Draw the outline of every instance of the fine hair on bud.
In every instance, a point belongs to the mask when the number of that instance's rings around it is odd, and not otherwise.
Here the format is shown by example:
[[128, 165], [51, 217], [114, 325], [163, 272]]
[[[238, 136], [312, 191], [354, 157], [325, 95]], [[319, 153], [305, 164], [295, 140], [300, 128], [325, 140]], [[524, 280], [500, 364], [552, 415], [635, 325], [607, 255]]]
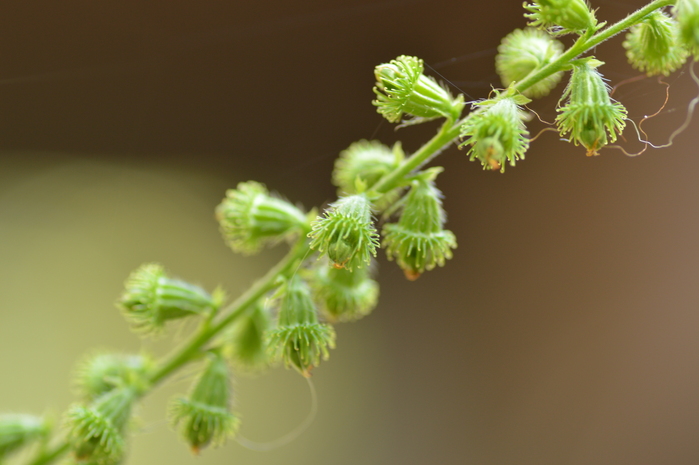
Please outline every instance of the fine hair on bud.
[[200, 287], [178, 279], [170, 278], [160, 264], [150, 263], [141, 266], [130, 275], [125, 284], [125, 289], [117, 303], [135, 331], [145, 334], [156, 333], [161, 331], [167, 321], [179, 319], [197, 315], [205, 315], [217, 310], [223, 302], [224, 296], [223, 292], [215, 292], [213, 296], [208, 293]]
[[224, 357], [217, 352], [208, 352], [206, 365], [195, 381], [191, 390], [187, 397], [176, 398], [171, 405], [171, 420], [173, 425], [178, 428], [181, 435], [195, 454], [209, 445], [220, 445], [236, 434], [240, 423], [239, 416], [231, 412], [232, 394], [232, 389], [229, 369]]
[[228, 245], [236, 252], [247, 254], [257, 253], [264, 245], [273, 244], [296, 237], [302, 232], [307, 230], [307, 221], [305, 213], [296, 206], [285, 200], [271, 195], [263, 184], [252, 181], [239, 183], [236, 189], [227, 190], [226, 197], [216, 208], [216, 216], [220, 224], [222, 233]]
[[312, 229], [308, 236], [312, 238], [310, 245], [311, 249], [317, 250], [321, 255], [327, 255], [336, 267], [352, 270], [357, 267], [367, 266], [370, 262], [371, 258], [376, 256], [376, 249], [379, 245], [377, 232], [373, 225], [370, 200], [363, 193], [342, 197], [326, 210], [323, 217], [318, 217], [312, 224]]
[[567, 103], [557, 109], [559, 113], [556, 120], [561, 137], [570, 136], [571, 141], [576, 145], [583, 145], [587, 150], [587, 156], [598, 155], [599, 150], [610, 142], [615, 142], [618, 135], [624, 130], [627, 111], [621, 103], [612, 100], [609, 94], [610, 89], [597, 69], [603, 62], [590, 57], [574, 61], [570, 81], [563, 94], [561, 101], [567, 98]]
[[632, 27], [623, 43], [629, 63], [635, 68], [651, 76], [661, 74], [666, 76], [682, 66], [689, 53], [680, 42], [679, 35], [679, 27], [676, 21], [660, 10], [656, 10], [644, 18], [642, 22]]
[[304, 280], [300, 276], [296, 275], [282, 285], [276, 294], [279, 300], [279, 309], [276, 327], [268, 332], [270, 353], [273, 359], [283, 361], [286, 367], [293, 367], [305, 377], [310, 377], [312, 368], [318, 366], [321, 360], [326, 360], [329, 356], [329, 349], [335, 348], [335, 331], [331, 326], [319, 323], [316, 308], [312, 298], [310, 289]]
[[379, 285], [372, 277], [374, 266], [358, 268], [352, 271], [342, 268], [329, 267], [326, 261], [322, 260], [316, 262], [309, 272], [309, 283], [313, 291], [314, 300], [319, 303], [321, 310], [328, 320], [340, 322], [354, 321], [368, 315], [377, 305], [379, 293]]
[[586, 0], [536, 0], [532, 3], [523, 5], [528, 12], [524, 15], [529, 21], [528, 26], [544, 29], [551, 34], [557, 36], [571, 33], [582, 34], [589, 30], [596, 30], [597, 26], [597, 21]]

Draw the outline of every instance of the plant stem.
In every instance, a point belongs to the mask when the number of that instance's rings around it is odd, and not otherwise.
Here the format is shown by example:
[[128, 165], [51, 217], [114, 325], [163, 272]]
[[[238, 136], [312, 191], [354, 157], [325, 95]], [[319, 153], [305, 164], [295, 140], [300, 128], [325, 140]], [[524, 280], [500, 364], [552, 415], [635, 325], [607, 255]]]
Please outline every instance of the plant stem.
[[626, 29], [638, 23], [645, 17], [656, 10], [674, 4], [676, 0], [655, 0], [629, 15], [625, 18], [588, 38], [584, 35], [579, 38], [570, 48], [557, 59], [542, 68], [535, 73], [531, 74], [521, 81], [514, 84], [513, 87], [521, 92], [536, 84], [543, 79], [557, 72], [565, 69], [572, 60], [612, 37], [622, 32]]

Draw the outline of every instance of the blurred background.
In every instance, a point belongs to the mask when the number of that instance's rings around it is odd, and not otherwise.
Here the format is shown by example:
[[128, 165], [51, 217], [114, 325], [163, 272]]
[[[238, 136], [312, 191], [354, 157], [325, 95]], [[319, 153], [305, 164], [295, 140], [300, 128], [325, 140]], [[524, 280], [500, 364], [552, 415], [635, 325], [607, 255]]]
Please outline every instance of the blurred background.
[[[354, 140], [377, 138], [390, 145], [398, 139], [412, 152], [437, 129], [431, 124], [394, 131], [372, 108], [373, 67], [403, 54], [417, 55], [468, 99], [484, 98], [498, 82], [492, 61], [502, 36], [524, 24], [520, 2], [417, 0], [102, 1], [22, 2], [9, 0], [0, 21], [0, 411], [61, 414], [74, 399], [70, 382], [76, 362], [97, 349], [167, 352], [171, 339], [151, 343], [133, 336], [113, 304], [128, 273], [143, 262], [158, 261], [176, 275], [211, 289], [220, 283], [235, 297], [282, 255], [281, 248], [253, 257], [234, 256], [223, 244], [212, 212], [227, 188], [252, 178], [309, 208], [335, 199], [329, 177], [335, 157]], [[164, 421], [167, 398], [188, 388], [187, 378], [177, 378], [146, 401], [127, 464], [441, 464], [694, 465], [699, 462], [699, 163], [696, 119], [669, 149], [650, 150], [635, 159], [609, 148], [593, 159], [548, 131], [533, 143], [526, 159], [502, 174], [486, 172], [453, 147], [436, 161], [447, 169], [438, 180], [459, 246], [452, 261], [411, 284], [394, 264], [380, 257], [381, 302], [373, 314], [357, 323], [338, 326], [338, 348], [314, 373], [320, 412], [311, 427], [291, 444], [270, 452], [250, 451], [235, 443], [193, 458]], [[308, 387], [298, 374], [280, 369], [258, 376], [237, 378], [237, 405], [244, 418], [241, 434], [253, 441], [271, 441], [293, 429], [311, 408]], [[698, 92], [685, 69], [668, 78], [671, 97], [664, 111], [644, 126], [653, 142], [661, 145], [684, 120], [688, 103]], [[652, 78], [620, 86], [615, 94], [636, 121], [661, 107], [666, 88]], [[639, 75], [626, 64], [619, 36], [599, 48], [597, 56], [608, 63], [601, 70], [613, 85]], [[616, 21], [646, 2], [594, 0], [600, 20]], [[544, 121], [553, 121], [561, 84], [549, 98], [530, 104]], [[629, 129], [622, 144], [631, 153], [643, 148]], [[547, 126], [536, 121], [529, 125], [533, 135]], [[184, 341], [186, 328], [172, 337]]]

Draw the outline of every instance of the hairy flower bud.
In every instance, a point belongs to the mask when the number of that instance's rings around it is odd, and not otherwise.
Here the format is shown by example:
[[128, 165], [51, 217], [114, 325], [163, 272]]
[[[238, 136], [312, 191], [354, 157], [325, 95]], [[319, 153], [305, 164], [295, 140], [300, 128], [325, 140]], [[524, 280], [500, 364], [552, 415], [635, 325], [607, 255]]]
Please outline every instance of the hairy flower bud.
[[226, 439], [235, 435], [238, 429], [240, 420], [230, 409], [232, 394], [229, 369], [225, 360], [219, 353], [209, 353], [207, 364], [195, 382], [188, 398], [178, 398], [173, 401], [171, 408], [171, 418], [173, 425], [178, 426], [182, 436], [195, 454], [210, 444], [221, 445]]
[[279, 292], [281, 300], [276, 328], [269, 331], [269, 347], [273, 358], [283, 360], [287, 367], [294, 366], [304, 377], [310, 377], [310, 372], [312, 368], [319, 365], [321, 359], [326, 360], [329, 355], [329, 348], [335, 348], [335, 333], [332, 327], [318, 322], [316, 310], [307, 284], [298, 276], [294, 276], [282, 286]]
[[238, 317], [231, 328], [224, 337], [225, 353], [228, 358], [232, 360], [235, 366], [250, 370], [265, 367], [268, 362], [268, 356], [266, 334], [272, 324], [269, 312], [260, 300], [254, 304], [252, 311]]
[[150, 358], [143, 355], [133, 355], [102, 353], [89, 358], [79, 366], [76, 382], [81, 396], [87, 401], [91, 401], [120, 386], [133, 386], [142, 391], [147, 381], [147, 377], [153, 368], [153, 362]]
[[485, 169], [504, 171], [506, 161], [513, 167], [518, 159], [524, 159], [525, 153], [529, 146], [528, 132], [524, 123], [526, 115], [518, 106], [528, 103], [529, 99], [511, 90], [497, 94], [494, 98], [473, 104], [476, 110], [471, 113], [461, 127], [460, 138], [469, 138], [460, 144], [460, 148], [466, 145], [472, 146], [469, 150], [470, 160], [479, 159]]
[[216, 215], [221, 227], [222, 233], [228, 244], [234, 251], [249, 254], [257, 252], [266, 244], [278, 242], [291, 237], [305, 230], [307, 223], [306, 215], [298, 208], [287, 201], [270, 195], [264, 185], [253, 181], [238, 183], [237, 189], [228, 190], [225, 198], [216, 209]]
[[[563, 50], [563, 44], [544, 32], [536, 29], [529, 28], [522, 30], [518, 29], [507, 35], [502, 41], [496, 57], [496, 68], [502, 82], [506, 86], [522, 80], [533, 72], [542, 68], [559, 57]], [[562, 76], [563, 72], [556, 72], [538, 82], [524, 91], [523, 94], [528, 97], [536, 98], [545, 96], [558, 84]]]
[[434, 79], [423, 74], [424, 65], [422, 60], [412, 56], [400, 56], [391, 62], [378, 65], [375, 69], [376, 85], [374, 89], [377, 99], [372, 102], [377, 107], [377, 111], [381, 114], [390, 122], [400, 122], [404, 114], [415, 117], [405, 123], [416, 123], [441, 117], [458, 119], [464, 105], [462, 97], [453, 98], [448, 91], [438, 84]]
[[342, 197], [330, 206], [323, 217], [318, 217], [312, 224], [312, 231], [308, 234], [312, 239], [310, 247], [317, 250], [322, 254], [327, 254], [336, 267], [351, 269], [368, 265], [372, 256], [376, 256], [376, 248], [378, 244], [378, 235], [372, 223], [370, 202], [363, 193], [349, 196]]
[[443, 266], [446, 260], [452, 257], [451, 249], [457, 246], [454, 234], [442, 228], [447, 218], [441, 203], [441, 192], [435, 187], [433, 179], [439, 171], [433, 169], [424, 177], [419, 178], [413, 182], [404, 204], [400, 219], [397, 223], [384, 225], [383, 232], [383, 245], [386, 249], [386, 253], [389, 259], [395, 259], [409, 280], [415, 280], [426, 270], [432, 270], [436, 265]]
[[695, 61], [699, 60], [699, 0], [677, 0], [676, 4], [673, 9], [673, 14], [679, 25], [680, 33], [679, 37], [681, 42], [694, 57]]
[[75, 456], [78, 461], [93, 461], [102, 465], [112, 465], [118, 463], [123, 456], [125, 447], [123, 432], [131, 417], [132, 406], [138, 396], [137, 390], [132, 387], [122, 387], [112, 390], [99, 397], [89, 406], [74, 406], [67, 412], [67, 424], [69, 428], [71, 442]]
[[353, 321], [368, 315], [378, 303], [379, 286], [377, 282], [371, 278], [372, 266], [359, 268], [352, 271], [327, 266], [325, 262], [317, 262], [311, 272], [310, 282], [315, 300], [319, 303], [324, 314], [332, 321]]
[[46, 437], [49, 432], [49, 423], [43, 418], [26, 414], [4, 414], [0, 416], [0, 463], [4, 463], [4, 460], [12, 453], [36, 441]]
[[656, 10], [644, 18], [642, 22], [632, 27], [623, 43], [629, 63], [635, 68], [651, 76], [659, 74], [668, 75], [680, 67], [686, 60], [688, 52], [679, 42], [679, 28], [677, 22], [661, 11]]
[[553, 35], [562, 35], [570, 33], [582, 34], [586, 31], [597, 27], [597, 22], [594, 14], [585, 0], [537, 0], [530, 5], [525, 4], [524, 8], [530, 12], [524, 15], [531, 21], [527, 25], [534, 27], [546, 29]]
[[627, 111], [621, 103], [612, 100], [609, 94], [609, 88], [596, 68], [604, 63], [593, 58], [584, 58], [573, 63], [573, 70], [570, 81], [564, 92], [562, 99], [568, 98], [566, 105], [557, 109], [560, 113], [556, 119], [559, 132], [563, 138], [570, 133], [571, 140], [575, 145], [582, 144], [587, 150], [587, 156], [598, 155], [598, 150], [609, 142], [614, 142], [625, 126]]
[[213, 296], [209, 294], [201, 288], [178, 279], [168, 277], [161, 265], [152, 263], [143, 265], [130, 275], [125, 284], [125, 289], [117, 304], [123, 311], [125, 316], [132, 324], [135, 330], [145, 333], [150, 333], [160, 331], [167, 321], [195, 315], [206, 314], [219, 308], [222, 303], [224, 297], [222, 292], [215, 292]]

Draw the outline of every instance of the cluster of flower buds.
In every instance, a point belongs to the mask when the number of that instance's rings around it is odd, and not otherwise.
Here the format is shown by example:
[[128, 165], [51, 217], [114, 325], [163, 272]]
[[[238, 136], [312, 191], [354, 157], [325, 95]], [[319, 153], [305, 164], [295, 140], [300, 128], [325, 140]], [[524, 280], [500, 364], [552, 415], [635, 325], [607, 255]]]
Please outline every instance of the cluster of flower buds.
[[166, 322], [196, 315], [207, 315], [218, 310], [225, 297], [222, 291], [218, 290], [211, 295], [200, 287], [168, 276], [161, 265], [152, 263], [143, 265], [130, 275], [125, 284], [125, 289], [117, 304], [122, 310], [127, 319], [131, 322], [134, 329], [143, 333], [156, 333], [163, 329]]
[[50, 423], [44, 418], [26, 414], [4, 414], [0, 416], [0, 463], [5, 463], [5, 460], [20, 450], [36, 443], [41, 442], [47, 438], [50, 431]]
[[625, 126], [627, 111], [621, 103], [612, 100], [609, 94], [609, 88], [596, 68], [604, 63], [591, 57], [575, 61], [570, 81], [563, 95], [562, 100], [568, 98], [567, 103], [558, 109], [559, 114], [556, 119], [559, 131], [562, 137], [570, 134], [571, 141], [576, 145], [581, 144], [587, 149], [587, 155], [597, 155], [599, 150], [609, 142], [614, 142]]
[[208, 359], [204, 368], [195, 381], [188, 396], [174, 399], [171, 406], [171, 420], [174, 426], [178, 427], [182, 436], [194, 453], [198, 454], [201, 449], [211, 444], [220, 445], [227, 439], [234, 436], [238, 429], [240, 421], [238, 416], [231, 411], [232, 391], [229, 368], [226, 359], [219, 353], [213, 351], [208, 353]]

